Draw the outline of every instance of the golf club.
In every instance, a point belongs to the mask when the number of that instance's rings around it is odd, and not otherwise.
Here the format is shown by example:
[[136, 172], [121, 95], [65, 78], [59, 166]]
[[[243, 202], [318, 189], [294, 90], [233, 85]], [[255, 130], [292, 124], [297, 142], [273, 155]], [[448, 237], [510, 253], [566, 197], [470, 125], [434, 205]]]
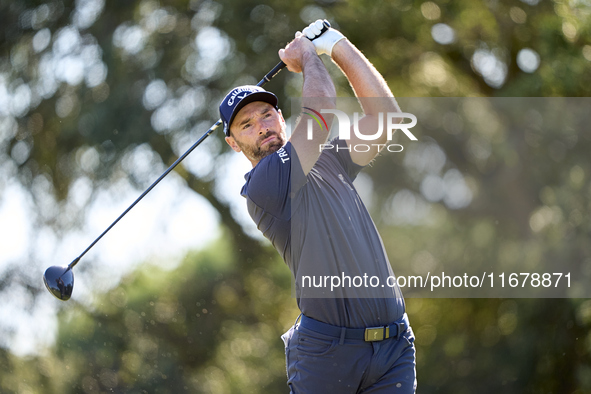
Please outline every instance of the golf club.
[[[215, 130], [222, 124], [222, 120], [219, 119], [184, 153], [155, 181], [101, 234], [77, 257], [71, 263], [66, 266], [51, 266], [45, 272], [43, 278], [45, 285], [51, 294], [62, 301], [66, 301], [70, 299], [73, 289], [74, 281], [73, 268], [88, 251], [109, 231], [140, 201], [165, 177]], [[261, 87], [268, 82], [283, 69], [287, 65], [281, 60], [276, 66], [263, 77], [256, 85]], [[326, 20], [324, 20], [322, 29], [319, 35], [313, 39], [317, 38], [330, 28], [330, 23]]]

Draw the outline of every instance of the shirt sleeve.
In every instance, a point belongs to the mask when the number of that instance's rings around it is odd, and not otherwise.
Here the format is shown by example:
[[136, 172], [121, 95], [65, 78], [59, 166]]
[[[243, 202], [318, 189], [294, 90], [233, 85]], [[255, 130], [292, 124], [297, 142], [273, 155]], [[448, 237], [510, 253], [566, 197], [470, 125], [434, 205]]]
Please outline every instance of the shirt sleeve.
[[334, 155], [337, 159], [339, 163], [345, 170], [352, 182], [364, 167], [357, 164], [352, 161], [349, 150], [350, 148], [345, 140], [336, 137], [329, 142], [330, 145], [334, 146], [334, 148], [325, 150], [325, 152]]
[[276, 152], [262, 159], [255, 167], [250, 174], [245, 190], [243, 190], [243, 194], [264, 211], [276, 217], [287, 221], [291, 215], [291, 197], [306, 183], [306, 179], [296, 154], [295, 149], [293, 149], [290, 141], [285, 146]]

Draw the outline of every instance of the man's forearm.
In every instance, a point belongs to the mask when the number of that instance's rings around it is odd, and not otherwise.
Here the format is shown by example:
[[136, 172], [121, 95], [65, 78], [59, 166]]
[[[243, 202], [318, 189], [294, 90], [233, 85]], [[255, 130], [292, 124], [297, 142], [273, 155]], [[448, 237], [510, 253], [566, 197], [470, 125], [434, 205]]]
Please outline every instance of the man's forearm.
[[[302, 106], [320, 111], [324, 109], [334, 109], [336, 106], [336, 91], [331, 77], [319, 56], [314, 53], [305, 63], [303, 67], [303, 76], [304, 80], [302, 94]], [[311, 149], [316, 150], [319, 145], [326, 143], [332, 123], [333, 117], [325, 114], [325, 120], [327, 123], [327, 129], [315, 129], [312, 137], [308, 135], [306, 137], [311, 143]], [[304, 131], [301, 127], [293, 131], [301, 133]], [[314, 152], [315, 157], [318, 152]]]
[[[370, 97], [371, 98], [393, 98], [393, 95], [386, 82], [382, 76], [362, 53], [351, 43], [347, 39], [343, 39], [336, 44], [332, 51], [332, 59], [340, 68], [347, 78], [358, 98]], [[399, 111], [396, 101], [384, 99], [385, 100], [360, 100], [366, 115], [376, 115], [380, 112], [388, 112]]]
[[[374, 135], [379, 128], [380, 122], [383, 126], [385, 113], [401, 112], [385, 80], [364, 55], [351, 43], [344, 38], [335, 44], [332, 51], [332, 59], [341, 69], [347, 78], [364, 111], [364, 117], [358, 121], [358, 126], [362, 133]], [[372, 149], [363, 152], [351, 151], [351, 158], [355, 163], [363, 166], [371, 162], [379, 152], [377, 146], [387, 143], [387, 133], [382, 132], [380, 136], [374, 139]], [[354, 145], [358, 143], [365, 143], [365, 140], [360, 140], [355, 134], [351, 134], [351, 138], [348, 143]]]
[[330, 98], [332, 102], [336, 96], [336, 91], [333, 82], [322, 61], [316, 54], [311, 54], [306, 60], [303, 66], [303, 74], [304, 80], [302, 94], [302, 98]]
[[[332, 79], [328, 73], [320, 57], [315, 54], [309, 57], [311, 58], [303, 65], [303, 75], [304, 81], [302, 91], [302, 106], [315, 109], [319, 111], [323, 109], [332, 109], [336, 107], [336, 91]], [[315, 145], [325, 143], [329, 133], [333, 118], [332, 116], [324, 115], [328, 125], [327, 130], [316, 131], [313, 139]]]
[[[333, 83], [322, 61], [318, 56], [312, 43], [306, 38], [302, 36], [297, 36], [294, 40], [278, 53], [291, 72], [303, 72], [304, 83], [302, 90], [302, 106], [317, 111], [335, 107], [335, 101], [336, 91]], [[320, 153], [318, 147], [327, 140], [330, 126], [326, 128], [313, 123], [310, 131], [307, 126], [308, 122], [300, 120], [294, 126], [290, 140], [297, 153], [304, 174], [308, 174], [316, 162]], [[326, 121], [329, 125], [333, 117], [327, 117]]]

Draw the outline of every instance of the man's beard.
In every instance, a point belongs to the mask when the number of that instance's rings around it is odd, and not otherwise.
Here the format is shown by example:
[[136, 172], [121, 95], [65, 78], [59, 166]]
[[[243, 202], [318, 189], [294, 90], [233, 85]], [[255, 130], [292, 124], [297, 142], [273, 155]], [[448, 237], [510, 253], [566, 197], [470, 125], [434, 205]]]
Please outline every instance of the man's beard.
[[255, 145], [250, 146], [241, 144], [237, 140], [236, 142], [245, 155], [251, 160], [257, 162], [261, 160], [265, 157], [277, 151], [282, 148], [285, 143], [285, 141], [282, 135], [278, 133], [268, 132], [261, 136], [257, 142], [258, 144], [267, 138], [272, 136], [276, 136], [276, 139], [266, 144], [265, 146]]

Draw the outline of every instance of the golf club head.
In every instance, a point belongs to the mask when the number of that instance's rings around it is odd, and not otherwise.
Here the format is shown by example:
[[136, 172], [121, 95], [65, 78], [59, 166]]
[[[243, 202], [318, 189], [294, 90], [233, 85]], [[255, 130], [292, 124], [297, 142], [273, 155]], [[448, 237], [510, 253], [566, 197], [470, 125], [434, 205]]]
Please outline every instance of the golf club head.
[[68, 266], [52, 266], [45, 271], [43, 279], [46, 286], [50, 293], [60, 300], [65, 301], [69, 300], [73, 291], [74, 279], [72, 269]]

